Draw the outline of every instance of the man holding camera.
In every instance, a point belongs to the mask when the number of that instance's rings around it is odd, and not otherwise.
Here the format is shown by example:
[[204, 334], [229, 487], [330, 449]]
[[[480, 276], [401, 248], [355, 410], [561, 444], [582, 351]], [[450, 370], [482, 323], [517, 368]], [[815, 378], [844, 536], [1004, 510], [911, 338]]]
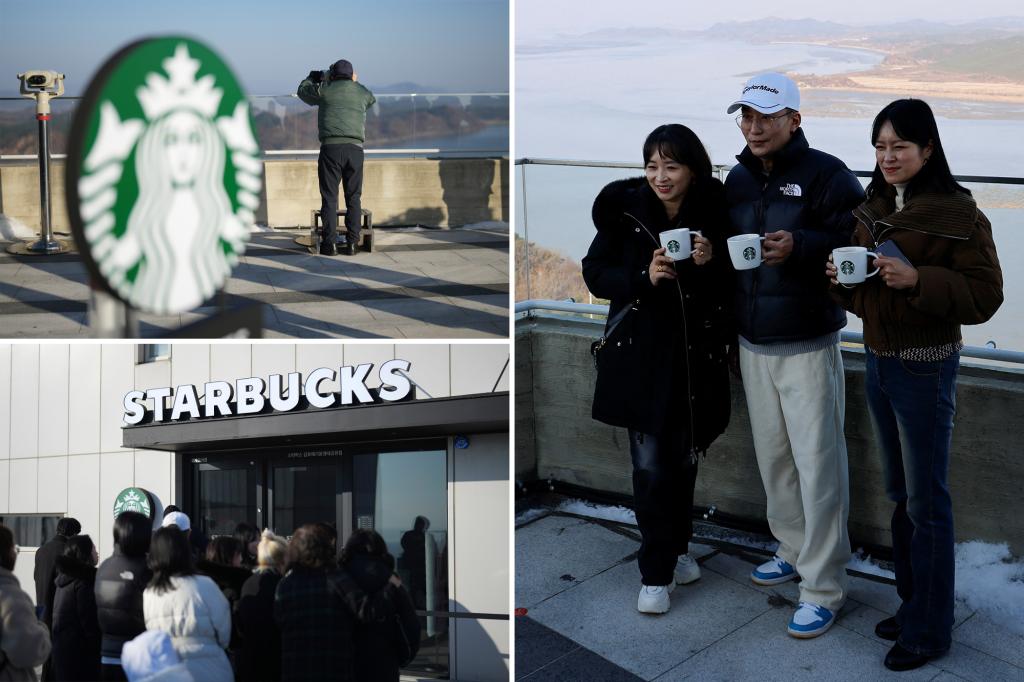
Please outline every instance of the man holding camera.
[[377, 101], [369, 89], [358, 83], [351, 62], [341, 59], [333, 64], [327, 72], [313, 70], [299, 85], [297, 95], [306, 104], [318, 106], [318, 132], [321, 145], [318, 163], [319, 186], [322, 199], [321, 214], [324, 227], [319, 254], [332, 256], [337, 254], [335, 243], [337, 227], [338, 185], [342, 182], [346, 205], [345, 224], [347, 231], [347, 241], [343, 249], [344, 255], [355, 255], [359, 243], [361, 223], [360, 195], [362, 187], [366, 112]]

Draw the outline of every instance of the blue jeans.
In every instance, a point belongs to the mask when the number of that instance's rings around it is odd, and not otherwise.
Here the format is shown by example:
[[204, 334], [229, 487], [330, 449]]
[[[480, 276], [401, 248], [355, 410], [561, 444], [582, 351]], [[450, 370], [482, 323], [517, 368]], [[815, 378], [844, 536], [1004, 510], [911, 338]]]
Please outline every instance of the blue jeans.
[[887, 495], [896, 504], [891, 524], [897, 590], [903, 604], [895, 616], [902, 629], [898, 642], [904, 649], [922, 655], [939, 655], [950, 648], [954, 605], [954, 539], [952, 505], [947, 483], [959, 360], [958, 353], [938, 362], [922, 362], [880, 357], [867, 350], [865, 387], [868, 405], [880, 444]]

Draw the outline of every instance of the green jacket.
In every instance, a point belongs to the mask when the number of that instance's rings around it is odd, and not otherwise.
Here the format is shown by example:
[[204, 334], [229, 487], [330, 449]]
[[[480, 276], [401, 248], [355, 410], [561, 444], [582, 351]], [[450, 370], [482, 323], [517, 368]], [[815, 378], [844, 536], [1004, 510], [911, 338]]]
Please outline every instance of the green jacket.
[[328, 81], [318, 84], [306, 79], [299, 84], [297, 95], [305, 103], [318, 106], [318, 128], [321, 144], [351, 144], [362, 145], [365, 137], [366, 111], [375, 104], [376, 100], [372, 93], [364, 86], [358, 82], [346, 79]]

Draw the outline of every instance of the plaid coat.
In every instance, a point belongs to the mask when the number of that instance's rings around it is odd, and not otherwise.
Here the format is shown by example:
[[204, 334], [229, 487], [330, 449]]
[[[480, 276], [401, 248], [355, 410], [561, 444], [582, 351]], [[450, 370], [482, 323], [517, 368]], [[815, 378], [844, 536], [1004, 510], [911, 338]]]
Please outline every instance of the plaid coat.
[[329, 584], [327, 570], [297, 568], [288, 572], [277, 587], [274, 603], [274, 617], [281, 634], [281, 654], [282, 682], [300, 682], [330, 679], [339, 682], [353, 681], [354, 619], [352, 610], [342, 599], [341, 593]]

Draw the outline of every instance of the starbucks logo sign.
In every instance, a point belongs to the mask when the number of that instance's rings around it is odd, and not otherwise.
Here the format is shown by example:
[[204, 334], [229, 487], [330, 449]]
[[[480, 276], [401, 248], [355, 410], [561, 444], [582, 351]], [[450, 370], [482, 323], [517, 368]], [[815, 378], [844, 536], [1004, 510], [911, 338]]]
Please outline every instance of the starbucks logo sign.
[[140, 513], [152, 519], [152, 504], [149, 494], [144, 490], [140, 488], [131, 487], [123, 490], [116, 496], [113, 512], [115, 519], [123, 512], [131, 512]]
[[752, 247], [746, 247], [743, 251], [743, 256], [745, 260], [749, 261], [753, 261], [756, 257], [756, 250]]
[[846, 275], [850, 275], [854, 273], [855, 267], [853, 263], [849, 260], [845, 260], [841, 262], [840, 267], [841, 272]]
[[94, 278], [127, 303], [140, 310], [160, 314], [183, 312], [199, 306], [222, 287], [246, 246], [259, 202], [262, 168], [248, 104], [241, 87], [225, 63], [207, 47], [191, 39], [168, 37], [134, 42], [112, 57], [92, 82], [75, 115], [69, 147], [66, 193], [76, 241]]
[[674, 254], [679, 252], [681, 247], [679, 242], [675, 240], [670, 240], [667, 245], [667, 251]]

